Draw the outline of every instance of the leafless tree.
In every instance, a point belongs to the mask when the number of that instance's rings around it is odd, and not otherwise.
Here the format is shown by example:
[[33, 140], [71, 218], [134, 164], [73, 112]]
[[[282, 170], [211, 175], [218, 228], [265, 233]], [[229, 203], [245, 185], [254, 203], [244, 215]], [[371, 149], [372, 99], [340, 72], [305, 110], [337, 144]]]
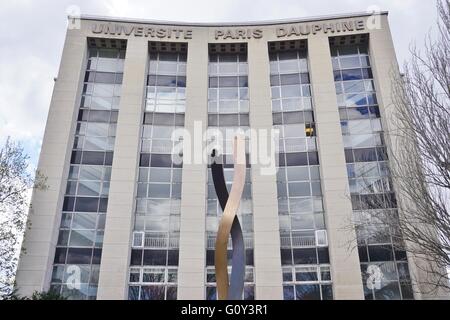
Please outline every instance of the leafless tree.
[[5, 144], [0, 150], [0, 298], [9, 294], [13, 288], [13, 284], [19, 256], [20, 247], [22, 236], [26, 228], [26, 219], [28, 212], [29, 194], [31, 188], [46, 189], [46, 179], [38, 173], [34, 176], [29, 169], [29, 159], [21, 145], [12, 141], [8, 138]]
[[[390, 237], [394, 245], [404, 248], [413, 262], [419, 275], [415, 280], [422, 293], [434, 294], [439, 290], [449, 291], [450, 287], [448, 279], [448, 270], [450, 266], [450, 101], [450, 0], [440, 0], [438, 4], [439, 19], [437, 36], [427, 36], [423, 50], [418, 50], [415, 46], [411, 47], [411, 58], [404, 66], [404, 75], [393, 71], [393, 100], [392, 111], [395, 127], [384, 134], [395, 152], [389, 154], [391, 175], [397, 197], [398, 212], [393, 214], [382, 210], [367, 210], [362, 217], [356, 217], [355, 222], [357, 231], [372, 226], [366, 236], [374, 238]], [[374, 203], [365, 204], [372, 208], [382, 207], [381, 201], [377, 202], [377, 197], [372, 197]]]

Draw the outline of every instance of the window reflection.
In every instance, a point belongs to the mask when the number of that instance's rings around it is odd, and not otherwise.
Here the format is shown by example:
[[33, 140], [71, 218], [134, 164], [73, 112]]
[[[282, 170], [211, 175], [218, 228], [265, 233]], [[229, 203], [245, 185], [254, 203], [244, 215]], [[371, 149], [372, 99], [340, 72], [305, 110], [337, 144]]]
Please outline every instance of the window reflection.
[[[389, 173], [388, 159], [383, 136], [383, 132], [370, 62], [367, 45], [354, 45], [352, 46], [338, 46], [332, 47], [332, 54], [336, 91], [339, 103], [342, 130], [352, 203], [355, 217], [373, 216], [378, 214], [396, 217], [396, 200]], [[398, 258], [394, 253], [391, 231], [381, 225], [371, 221], [363, 222], [358, 227], [357, 231], [363, 284], [366, 299], [379, 299], [383, 300], [402, 299], [411, 299], [409, 292], [411, 288], [409, 277], [409, 272], [396, 262]], [[373, 289], [366, 286], [369, 276], [373, 275], [373, 270], [378, 270], [382, 277], [381, 286]], [[400, 282], [403, 278], [407, 279], [400, 288]]]

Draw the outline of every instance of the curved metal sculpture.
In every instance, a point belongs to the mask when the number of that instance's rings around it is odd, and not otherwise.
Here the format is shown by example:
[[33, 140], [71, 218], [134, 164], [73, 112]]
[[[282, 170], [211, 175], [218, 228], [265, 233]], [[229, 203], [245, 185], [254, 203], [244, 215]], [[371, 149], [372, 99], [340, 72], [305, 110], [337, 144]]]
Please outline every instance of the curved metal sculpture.
[[[230, 194], [228, 194], [225, 181], [223, 169], [223, 164], [213, 161], [211, 166], [214, 185], [219, 202], [223, 211], [223, 215], [217, 233], [215, 253], [215, 265], [216, 281], [219, 300], [242, 300], [245, 272], [245, 248], [242, 230], [237, 214], [245, 183], [246, 169], [245, 140], [243, 136], [237, 135], [234, 141], [234, 173], [233, 182]], [[232, 241], [232, 267], [231, 278], [229, 282], [228, 275], [227, 265], [228, 259], [228, 240], [230, 233]], [[215, 158], [215, 149], [211, 157]]]

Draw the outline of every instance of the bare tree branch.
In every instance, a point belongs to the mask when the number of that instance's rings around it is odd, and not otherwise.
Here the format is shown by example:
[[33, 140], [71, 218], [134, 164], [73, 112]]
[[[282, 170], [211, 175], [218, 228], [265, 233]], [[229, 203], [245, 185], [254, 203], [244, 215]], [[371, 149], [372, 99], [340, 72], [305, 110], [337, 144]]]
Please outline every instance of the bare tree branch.
[[[438, 2], [439, 19], [438, 24], [438, 35], [435, 40], [430, 36], [426, 37], [424, 51], [419, 51], [415, 46], [411, 46], [411, 60], [404, 65], [404, 76], [396, 72], [392, 74], [395, 128], [392, 132], [385, 132], [386, 138], [395, 142], [393, 146], [395, 151], [390, 156], [391, 175], [395, 188], [398, 211], [394, 214], [381, 210], [370, 210], [364, 211], [363, 217], [355, 217], [354, 222], [358, 235], [358, 242], [376, 238], [391, 238], [393, 243], [406, 250], [414, 261], [421, 261], [415, 265], [423, 276], [418, 280], [422, 293], [433, 293], [440, 289], [449, 290], [448, 271], [450, 263], [450, 86], [450, 0], [443, 0]], [[364, 205], [369, 208], [383, 208], [383, 199], [375, 196], [370, 198], [372, 202]], [[368, 186], [374, 183], [367, 181]]]

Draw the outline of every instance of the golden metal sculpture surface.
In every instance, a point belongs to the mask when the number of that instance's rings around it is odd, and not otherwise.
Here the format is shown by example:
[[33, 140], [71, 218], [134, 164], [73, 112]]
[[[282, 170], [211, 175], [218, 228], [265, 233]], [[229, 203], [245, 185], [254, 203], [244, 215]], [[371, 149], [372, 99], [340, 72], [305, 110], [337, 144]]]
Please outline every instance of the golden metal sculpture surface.
[[215, 257], [215, 268], [218, 298], [220, 300], [226, 300], [228, 296], [229, 284], [227, 265], [227, 255], [228, 241], [232, 225], [237, 213], [244, 188], [246, 175], [245, 138], [241, 135], [237, 135], [234, 140], [234, 151], [233, 155], [234, 161], [234, 172], [232, 188], [221, 220], [219, 226], [216, 240]]

